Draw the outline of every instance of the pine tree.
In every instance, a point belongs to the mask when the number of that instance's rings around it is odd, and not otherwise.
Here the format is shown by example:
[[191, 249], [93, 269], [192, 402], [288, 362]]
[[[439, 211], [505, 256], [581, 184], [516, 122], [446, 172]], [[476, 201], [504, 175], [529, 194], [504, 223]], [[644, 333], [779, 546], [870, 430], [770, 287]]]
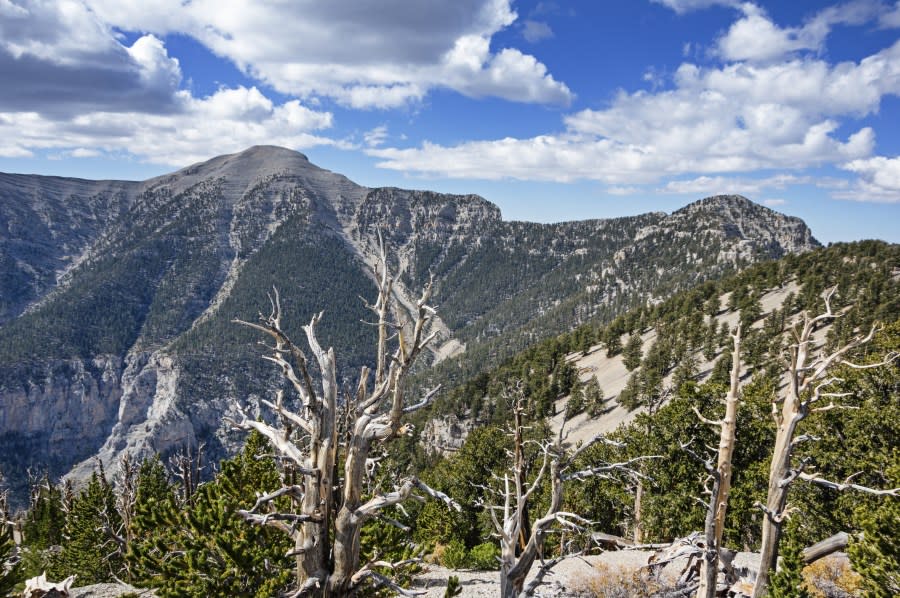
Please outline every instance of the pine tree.
[[52, 575], [60, 579], [77, 574], [77, 582], [82, 585], [111, 581], [120, 574], [123, 566], [120, 548], [121, 534], [121, 519], [117, 510], [115, 495], [102, 469], [92, 474], [89, 484], [75, 499], [66, 517], [62, 550], [51, 566]]
[[65, 516], [60, 488], [50, 482], [49, 477], [46, 473], [39, 478], [32, 481], [30, 507], [23, 524], [22, 541], [23, 576], [27, 578], [39, 575], [50, 567], [51, 547], [58, 546], [63, 542], [63, 528], [65, 524]]
[[262, 435], [251, 433], [241, 454], [221, 463], [221, 470], [213, 481], [200, 486], [189, 503], [179, 506], [165, 480], [158, 463], [145, 464], [139, 476], [137, 505], [135, 511], [135, 535], [147, 539], [135, 542], [127, 556], [137, 583], [158, 589], [159, 595], [196, 597], [215, 596], [274, 596], [291, 581], [291, 561], [286, 556], [291, 546], [284, 535], [268, 527], [250, 527], [238, 516], [237, 509], [251, 509], [253, 497], [279, 487], [281, 483], [274, 461], [264, 456], [271, 450]]
[[622, 351], [621, 332], [614, 326], [610, 325], [605, 330], [603, 336], [603, 342], [606, 346], [606, 356], [609, 358], [613, 357]]
[[811, 595], [804, 585], [802, 571], [804, 566], [802, 558], [802, 547], [796, 537], [796, 524], [788, 531], [787, 538], [783, 541], [779, 569], [770, 579], [769, 598], [811, 598]]
[[642, 353], [642, 340], [639, 334], [633, 333], [629, 338], [623, 350], [623, 363], [628, 371], [633, 371], [641, 365]]
[[24, 543], [33, 550], [45, 550], [62, 542], [62, 531], [65, 524], [65, 515], [62, 508], [62, 495], [60, 489], [52, 483], [46, 473], [33, 484], [31, 490], [31, 504], [23, 528]]
[[452, 598], [462, 594], [462, 589], [458, 576], [449, 576], [447, 587], [444, 594], [444, 598]]
[[584, 385], [584, 402], [588, 415], [593, 418], [598, 416], [602, 413], [604, 406], [604, 393], [595, 376], [592, 376]]
[[572, 387], [570, 395], [566, 405], [566, 416], [570, 418], [584, 411], [585, 405], [583, 385], [579, 382]]
[[634, 372], [629, 378], [626, 385], [620, 393], [617, 399], [619, 404], [630, 411], [636, 409], [641, 403], [641, 380], [638, 372]]
[[10, 522], [0, 517], [0, 549], [0, 596], [12, 595], [12, 589], [22, 580], [22, 564], [19, 562], [12, 564], [15, 551], [15, 544], [12, 535], [12, 528]]
[[[863, 577], [862, 584], [866, 598], [885, 598], [900, 596], [900, 545], [897, 540], [900, 535], [900, 499], [889, 497], [875, 510], [870, 513], [862, 522], [863, 533], [862, 538], [851, 542], [848, 551], [852, 566]], [[900, 466], [895, 466], [892, 471], [894, 479], [900, 478]]]

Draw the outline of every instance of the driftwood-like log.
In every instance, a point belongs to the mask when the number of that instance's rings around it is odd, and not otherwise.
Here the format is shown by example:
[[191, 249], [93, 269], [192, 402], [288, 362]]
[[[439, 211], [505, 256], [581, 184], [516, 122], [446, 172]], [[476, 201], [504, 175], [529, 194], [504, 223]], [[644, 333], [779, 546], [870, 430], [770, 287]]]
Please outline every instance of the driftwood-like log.
[[848, 546], [849, 540], [849, 535], [845, 532], [840, 532], [809, 547], [805, 548], [802, 552], [802, 559], [804, 564], [808, 565], [835, 552], [842, 551]]

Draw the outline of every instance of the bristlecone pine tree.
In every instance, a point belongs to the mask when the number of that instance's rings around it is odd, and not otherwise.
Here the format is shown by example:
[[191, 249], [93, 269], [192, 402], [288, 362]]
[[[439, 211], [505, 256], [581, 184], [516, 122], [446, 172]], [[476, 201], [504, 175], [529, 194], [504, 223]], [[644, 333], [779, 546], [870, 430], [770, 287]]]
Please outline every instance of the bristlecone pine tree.
[[[638, 475], [633, 468], [643, 460], [659, 458], [658, 456], [639, 456], [620, 463], [606, 463], [576, 471], [573, 466], [580, 455], [595, 443], [607, 442], [603, 436], [597, 436], [568, 455], [563, 444], [563, 424], [553, 440], [539, 443], [538, 470], [530, 479], [526, 457], [523, 420], [526, 398], [519, 384], [506, 399], [512, 399], [513, 427], [513, 447], [509, 469], [495, 493], [498, 503], [486, 505], [496, 532], [500, 539], [500, 594], [502, 598], [514, 598], [531, 595], [553, 567], [566, 558], [576, 556], [581, 553], [563, 554], [545, 561], [545, 543], [552, 529], [583, 532], [590, 523], [578, 514], [562, 510], [565, 487], [568, 482], [593, 477], [613, 477], [617, 473], [632, 476]], [[548, 484], [550, 495], [542, 515], [531, 523], [529, 512], [539, 490], [547, 491]], [[536, 561], [540, 561], [540, 567], [526, 587], [525, 581]]]
[[[360, 537], [363, 525], [386, 509], [422, 492], [459, 509], [449, 497], [432, 489], [414, 476], [398, 480], [394, 491], [365, 496], [368, 462], [372, 448], [412, 431], [404, 419], [411, 412], [429, 404], [438, 389], [430, 390], [419, 403], [406, 404], [402, 384], [418, 355], [435, 336], [430, 325], [436, 311], [428, 305], [431, 289], [429, 284], [413, 308], [412, 323], [395, 321], [401, 310], [394, 308], [393, 280], [387, 273], [387, 261], [383, 246], [374, 273], [379, 284], [377, 301], [369, 307], [377, 316], [374, 378], [368, 368], [363, 367], [355, 394], [339, 402], [334, 350], [321, 348], [315, 330], [323, 314], [318, 314], [304, 327], [307, 343], [318, 365], [319, 383], [315, 383], [303, 350], [291, 340], [282, 328], [280, 299], [276, 290], [271, 300], [272, 312], [257, 323], [235, 321], [265, 333], [274, 341], [271, 354], [264, 357], [277, 365], [299, 400], [299, 410], [288, 409], [284, 392], [277, 393], [275, 402], [263, 401], [275, 412], [280, 423], [278, 427], [243, 416], [234, 424], [241, 429], [256, 430], [268, 438], [287, 464], [280, 486], [259, 497], [253, 507], [239, 512], [248, 522], [278, 528], [293, 541], [292, 555], [296, 558], [296, 596], [347, 596], [358, 592], [371, 583], [404, 592], [386, 573], [398, 564], [382, 561], [362, 563]], [[290, 508], [283, 508], [274, 502], [281, 498], [290, 498]], [[336, 470], [343, 465], [343, 476]]]
[[707, 467], [713, 482], [705, 523], [705, 548], [701, 565], [700, 585], [697, 592], [697, 598], [714, 598], [716, 592], [719, 558], [731, 484], [732, 472], [732, 460], [735, 448], [737, 413], [739, 394], [741, 343], [741, 328], [739, 324], [733, 336], [732, 364], [729, 391], [724, 400], [725, 406], [725, 414], [721, 420], [713, 421], [706, 418], [694, 406], [694, 411], [700, 420], [718, 429], [720, 434], [717, 456], [717, 465], [713, 468], [710, 460]]

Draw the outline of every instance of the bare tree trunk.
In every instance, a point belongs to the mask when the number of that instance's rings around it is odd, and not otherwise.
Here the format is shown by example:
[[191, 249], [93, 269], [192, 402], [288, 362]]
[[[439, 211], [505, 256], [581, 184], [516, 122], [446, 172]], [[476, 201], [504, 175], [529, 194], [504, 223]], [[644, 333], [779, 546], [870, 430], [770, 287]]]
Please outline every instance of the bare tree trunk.
[[705, 532], [706, 545], [704, 558], [701, 562], [700, 584], [697, 593], [697, 598], [714, 598], [716, 590], [719, 557], [732, 475], [732, 460], [735, 446], [737, 410], [739, 399], [741, 330], [739, 324], [733, 337], [732, 365], [729, 392], [725, 399], [725, 414], [722, 420], [713, 423], [700, 416], [703, 421], [719, 427], [720, 435], [717, 464], [713, 477], [713, 485], [706, 519]]
[[[645, 459], [658, 457], [640, 456], [622, 463], [609, 464], [572, 472], [567, 471], [581, 453], [595, 443], [605, 440], [601, 435], [584, 444], [568, 456], [562, 443], [564, 425], [560, 427], [555, 440], [540, 443], [543, 457], [540, 469], [529, 483], [523, 449], [522, 414], [525, 399], [520, 386], [512, 408], [514, 415], [514, 442], [512, 472], [503, 477], [503, 487], [499, 494], [504, 504], [488, 506], [488, 510], [500, 539], [501, 555], [500, 585], [502, 598], [518, 598], [524, 595], [530, 595], [550, 569], [569, 555], [563, 555], [548, 561], [544, 559], [545, 537], [554, 523], [561, 528], [585, 532], [590, 522], [574, 513], [560, 511], [563, 501], [565, 481], [598, 476], [610, 477], [615, 471], [639, 480], [640, 474], [631, 467]], [[550, 481], [550, 501], [544, 515], [529, 526], [527, 517], [529, 498], [546, 480]], [[538, 557], [542, 564], [532, 581], [526, 587], [525, 580]], [[519, 541], [526, 538], [524, 546], [520, 547]]]
[[767, 500], [764, 510], [761, 545], [760, 568], [754, 588], [753, 598], [762, 598], [767, 594], [770, 572], [774, 570], [777, 561], [779, 545], [787, 501], [788, 484], [791, 473], [791, 440], [799, 420], [795, 421], [794, 415], [790, 415], [788, 421], [783, 421], [776, 434], [776, 441], [771, 464]]
[[[715, 598], [718, 573], [718, 544], [715, 537], [716, 523], [716, 511], [711, 503], [706, 516], [704, 529], [705, 533], [705, 546], [701, 560], [700, 583], [696, 596], [700, 598]], [[718, 471], [713, 472], [712, 501], [716, 497], [721, 487], [721, 480]]]
[[[815, 317], [803, 316], [802, 328], [798, 334], [795, 328], [795, 342], [790, 348], [790, 360], [787, 389], [783, 397], [773, 404], [772, 411], [777, 428], [770, 472], [766, 505], [759, 505], [764, 512], [762, 535], [760, 570], [753, 591], [753, 598], [763, 598], [767, 593], [771, 570], [775, 568], [784, 519], [790, 512], [787, 502], [789, 487], [797, 477], [815, 480], [799, 468], [792, 468], [793, 452], [799, 439], [794, 438], [798, 425], [812, 412], [829, 410], [840, 407], [833, 402], [846, 394], [828, 390], [837, 379], [830, 374], [837, 363], [856, 368], [870, 368], [882, 366], [894, 360], [898, 355], [892, 352], [882, 362], [859, 366], [846, 362], [845, 355], [851, 350], [871, 341], [878, 327], [873, 327], [866, 336], [857, 338], [830, 353], [823, 352], [813, 357], [812, 352], [817, 345], [813, 333], [818, 325], [840, 316], [832, 312], [830, 301], [837, 288], [832, 288], [825, 297], [825, 312]], [[895, 494], [897, 490], [881, 491], [860, 487], [856, 489], [880, 494]], [[850, 486], [831, 483], [831, 487], [842, 489]], [[829, 405], [817, 406], [822, 399], [829, 399]]]
[[806, 548], [802, 551], [802, 556], [804, 564], [810, 564], [835, 552], [845, 549], [849, 543], [849, 535], [845, 532], [840, 532], [813, 545]]
[[643, 543], [643, 536], [641, 524], [642, 520], [642, 508], [643, 486], [643, 481], [639, 478], [638, 478], [635, 491], [634, 510], [634, 521], [633, 540], [635, 544], [639, 544]]
[[[319, 346], [314, 329], [323, 314], [316, 315], [304, 329], [308, 345], [319, 367], [320, 384], [313, 383], [304, 353], [280, 328], [281, 307], [277, 289], [272, 300], [272, 313], [258, 324], [236, 321], [267, 334], [275, 340], [272, 353], [264, 358], [276, 364], [299, 398], [303, 407], [296, 412], [285, 408], [282, 390], [277, 393], [275, 402], [263, 401], [280, 419], [280, 428], [248, 417], [238, 405], [241, 420], [233, 423], [239, 428], [257, 430], [266, 437], [289, 464], [281, 488], [258, 498], [253, 508], [237, 512], [251, 523], [276, 527], [293, 538], [296, 563], [296, 596], [349, 596], [359, 591], [370, 578], [380, 585], [405, 592], [375, 568], [393, 568], [394, 563], [360, 564], [360, 537], [363, 524], [384, 509], [415, 496], [412, 491], [422, 492], [457, 509], [461, 508], [447, 496], [432, 489], [414, 477], [399, 481], [396, 491], [364, 496], [364, 485], [367, 478], [366, 465], [372, 446], [408, 433], [410, 429], [403, 421], [404, 416], [429, 404], [439, 389], [433, 389], [418, 403], [406, 406], [402, 390], [403, 382], [417, 356], [437, 334], [429, 329], [435, 311], [429, 306], [430, 284], [418, 300], [411, 324], [392, 322], [392, 281], [387, 272], [387, 261], [382, 247], [380, 267], [375, 270], [379, 291], [375, 304], [367, 306], [378, 315], [378, 335], [375, 376], [370, 384], [370, 370], [363, 367], [356, 396], [348, 398], [344, 419], [338, 417], [335, 351]], [[274, 512], [273, 501], [286, 495], [292, 499], [291, 512]], [[338, 450], [343, 447], [344, 479], [337, 477]], [[393, 352], [388, 351], [388, 342], [398, 344]], [[339, 434], [339, 420], [347, 429]]]

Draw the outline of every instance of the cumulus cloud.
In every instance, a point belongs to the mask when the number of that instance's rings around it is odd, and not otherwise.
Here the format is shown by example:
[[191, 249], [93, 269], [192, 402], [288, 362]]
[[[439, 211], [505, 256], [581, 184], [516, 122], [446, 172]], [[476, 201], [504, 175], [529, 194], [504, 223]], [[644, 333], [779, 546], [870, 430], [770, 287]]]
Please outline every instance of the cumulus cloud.
[[330, 97], [353, 108], [392, 108], [421, 98], [432, 88], [448, 88], [473, 97], [496, 96], [515, 101], [567, 104], [573, 95], [565, 84], [555, 80], [542, 63], [512, 47], [490, 52], [491, 36], [512, 24], [517, 17], [508, 0], [389, 0], [370, 2], [303, 0], [290, 5], [295, 14], [285, 15], [285, 6], [251, 0], [237, 0], [226, 4], [213, 0], [195, 0], [187, 4], [178, 0], [162, 0], [152, 3], [125, 3], [118, 0], [85, 0], [104, 22], [124, 30], [147, 31], [161, 35], [175, 33], [192, 36], [220, 56], [225, 57], [249, 75], [284, 93], [302, 97]]
[[[509, 138], [465, 143], [451, 147], [428, 143], [416, 148], [377, 148], [369, 153], [381, 159], [380, 167], [434, 176], [563, 181], [588, 178], [619, 186], [647, 183], [690, 173], [711, 177], [697, 182], [708, 186], [729, 183], [713, 176], [767, 169], [801, 169], [818, 165], [850, 162], [870, 156], [875, 144], [873, 129], [864, 126], [849, 134], [837, 133], [843, 120], [876, 112], [884, 95], [900, 95], [900, 42], [860, 61], [831, 64], [819, 59], [797, 58], [787, 62], [766, 65], [741, 63], [704, 68], [686, 62], [677, 70], [672, 90], [622, 92], [603, 110], [583, 110], [565, 117], [565, 132], [526, 139]], [[744, 181], [748, 193], [759, 184]]]
[[879, 19], [879, 25], [884, 28], [900, 28], [900, 1], [897, 1], [892, 8], [881, 15]]
[[206, 159], [212, 154], [240, 151], [251, 145], [262, 142], [300, 149], [334, 142], [313, 132], [332, 126], [332, 114], [325, 112], [317, 112], [303, 106], [296, 100], [277, 105], [255, 88], [238, 88], [220, 90], [206, 98], [194, 98], [186, 92], [179, 92], [180, 110], [170, 114], [100, 111], [86, 112], [70, 119], [60, 120], [35, 112], [0, 113], [0, 157], [26, 157], [38, 150], [61, 150], [75, 157], [128, 153], [153, 163], [177, 166]]
[[168, 55], [162, 42], [151, 34], [140, 37], [130, 46], [121, 44], [110, 29], [78, 0], [35, 0], [19, 4], [3, 0], [0, 15], [0, 78], [16, 83], [0, 86], [0, 110], [28, 110], [62, 117], [97, 108], [113, 111], [134, 110], [153, 112], [175, 111], [174, 93], [178, 90], [182, 76], [178, 61]]
[[[297, 148], [333, 142], [314, 133], [332, 126], [332, 113], [312, 110], [295, 100], [276, 105], [255, 87], [222, 88], [208, 97], [198, 98], [182, 87], [182, 72], [178, 59], [170, 57], [163, 41], [151, 32], [137, 37], [130, 45], [81, 0], [0, 0], [0, 78], [16, 83], [0, 87], [0, 157], [28, 157], [41, 150], [52, 156], [81, 158], [96, 157], [104, 153], [129, 154], [156, 163], [178, 165], [259, 143], [276, 143]], [[172, 13], [161, 12], [159, 19], [169, 18]]]
[[843, 169], [858, 174], [858, 180], [846, 190], [832, 194], [839, 198], [866, 201], [875, 201], [891, 203], [900, 203], [900, 157], [891, 158], [882, 156], [876, 156], [871, 158], [854, 160], [842, 165]]
[[878, 17], [885, 12], [885, 8], [881, 3], [870, 0], [857, 0], [849, 3], [825, 8], [799, 27], [780, 27], [771, 20], [763, 9], [752, 3], [744, 3], [739, 7], [745, 16], [731, 25], [728, 31], [718, 40], [717, 51], [725, 60], [764, 62], [780, 59], [789, 54], [804, 50], [818, 52], [822, 51], [827, 37], [835, 25], [860, 25]]
[[363, 135], [363, 139], [367, 147], [377, 147], [383, 144], [387, 138], [388, 134], [388, 129], [386, 125], [380, 125], [368, 131]]

